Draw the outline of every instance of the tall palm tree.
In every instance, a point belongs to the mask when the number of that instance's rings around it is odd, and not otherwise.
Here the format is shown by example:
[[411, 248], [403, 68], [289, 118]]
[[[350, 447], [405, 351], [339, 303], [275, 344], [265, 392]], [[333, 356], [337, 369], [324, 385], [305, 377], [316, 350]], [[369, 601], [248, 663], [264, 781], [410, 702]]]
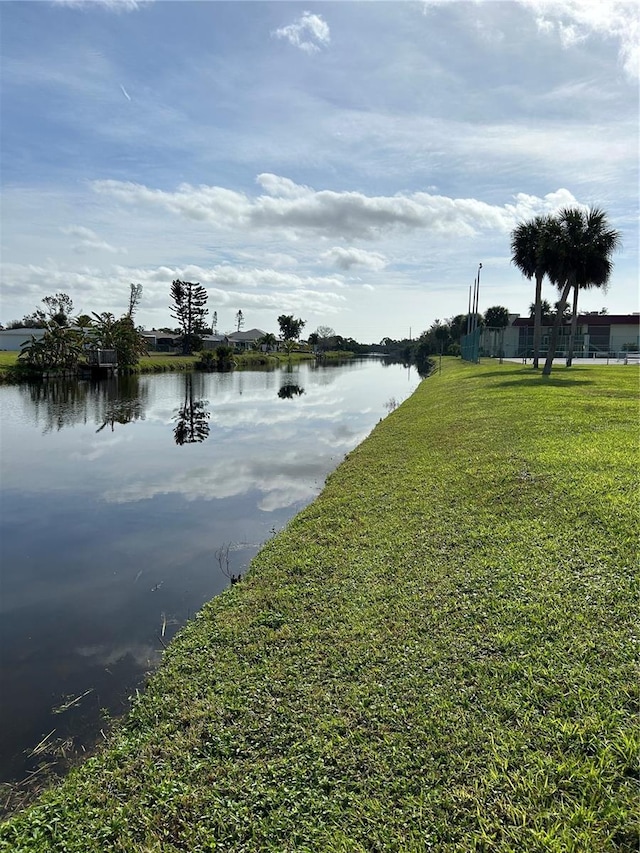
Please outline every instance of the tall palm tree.
[[528, 279], [535, 277], [536, 285], [534, 306], [534, 315], [533, 366], [536, 370], [539, 365], [539, 354], [541, 342], [542, 316], [542, 282], [547, 271], [548, 261], [548, 235], [553, 223], [552, 218], [548, 216], [537, 216], [533, 220], [519, 224], [513, 231], [511, 237], [511, 248], [512, 254], [511, 261], [521, 272]]
[[620, 233], [609, 226], [606, 214], [602, 209], [565, 208], [557, 215], [558, 232], [554, 239], [553, 252], [549, 259], [548, 274], [561, 292], [556, 318], [553, 327], [543, 375], [550, 375], [558, 340], [560, 327], [570, 291], [588, 286], [603, 287], [607, 285], [613, 266], [611, 256], [620, 244]]

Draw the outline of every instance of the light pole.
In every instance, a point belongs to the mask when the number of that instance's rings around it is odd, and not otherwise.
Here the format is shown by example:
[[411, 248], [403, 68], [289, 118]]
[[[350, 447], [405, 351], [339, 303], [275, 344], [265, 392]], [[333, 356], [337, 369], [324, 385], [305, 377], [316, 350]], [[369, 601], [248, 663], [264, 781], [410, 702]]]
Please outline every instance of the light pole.
[[[480, 277], [480, 272], [482, 268], [482, 263], [479, 263], [478, 271], [476, 281], [475, 295], [474, 316], [473, 314], [474, 322], [474, 330], [478, 328], [478, 315], [479, 299]], [[479, 362], [479, 335], [477, 340], [478, 348], [476, 358], [476, 363]]]
[[482, 263], [479, 263], [478, 271], [477, 275], [476, 284], [476, 294], [474, 311], [475, 319], [475, 326], [477, 327], [478, 323], [477, 319], [479, 302], [480, 274], [482, 267]]

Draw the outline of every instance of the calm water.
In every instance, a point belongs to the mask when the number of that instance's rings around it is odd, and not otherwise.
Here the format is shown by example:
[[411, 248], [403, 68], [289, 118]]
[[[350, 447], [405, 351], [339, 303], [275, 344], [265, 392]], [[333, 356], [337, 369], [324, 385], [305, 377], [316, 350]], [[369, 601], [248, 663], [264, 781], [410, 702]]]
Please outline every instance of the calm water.
[[[393, 406], [411, 394], [420, 380], [413, 370], [368, 359], [338, 366], [299, 365], [289, 371], [175, 374], [123, 378], [100, 382], [56, 382], [0, 388], [2, 487], [0, 526], [2, 566], [0, 637], [2, 676], [0, 743], [0, 772], [3, 780], [18, 779], [60, 750], [81, 751], [98, 737], [104, 710], [116, 715], [127, 708], [127, 698], [159, 659], [163, 645], [205, 602], [230, 584], [215, 553], [228, 548], [228, 573], [243, 572], [261, 545], [319, 493], [327, 475]], [[48, 734], [44, 747], [35, 755], [28, 755]]]

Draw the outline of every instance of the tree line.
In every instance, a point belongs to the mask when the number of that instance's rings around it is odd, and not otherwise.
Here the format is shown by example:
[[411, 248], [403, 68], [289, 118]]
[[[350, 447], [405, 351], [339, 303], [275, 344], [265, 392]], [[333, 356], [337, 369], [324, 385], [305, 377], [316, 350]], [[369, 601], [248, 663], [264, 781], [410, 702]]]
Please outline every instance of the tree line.
[[[22, 320], [35, 320], [31, 328], [41, 328], [45, 330], [42, 337], [31, 336], [23, 345], [20, 357], [21, 362], [37, 370], [61, 369], [74, 370], [89, 349], [108, 349], [116, 352], [119, 367], [131, 367], [137, 364], [141, 355], [147, 352], [146, 342], [135, 325], [134, 316], [142, 297], [143, 285], [131, 283], [128, 310], [119, 319], [109, 312], [82, 314], [73, 318], [73, 301], [66, 293], [58, 293], [45, 297], [41, 301], [44, 306]], [[12, 328], [22, 328], [16, 324]]]

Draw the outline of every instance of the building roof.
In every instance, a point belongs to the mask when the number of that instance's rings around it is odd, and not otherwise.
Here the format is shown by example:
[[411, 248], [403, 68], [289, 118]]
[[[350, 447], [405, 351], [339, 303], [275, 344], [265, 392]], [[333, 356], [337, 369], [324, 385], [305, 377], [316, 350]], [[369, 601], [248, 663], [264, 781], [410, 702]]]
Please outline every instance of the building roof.
[[226, 336], [229, 340], [238, 341], [254, 341], [265, 336], [266, 333], [260, 329], [254, 328], [246, 331], [234, 332]]
[[[578, 324], [585, 325], [601, 326], [624, 325], [638, 326], [640, 323], [640, 314], [614, 315], [594, 313], [587, 313], [585, 314], [578, 314]], [[531, 317], [519, 317], [514, 321], [513, 325], [517, 327], [525, 327], [534, 325], [534, 319]], [[570, 316], [564, 323], [568, 325], [571, 321]], [[550, 325], [550, 323], [544, 324], [542, 325]]]

